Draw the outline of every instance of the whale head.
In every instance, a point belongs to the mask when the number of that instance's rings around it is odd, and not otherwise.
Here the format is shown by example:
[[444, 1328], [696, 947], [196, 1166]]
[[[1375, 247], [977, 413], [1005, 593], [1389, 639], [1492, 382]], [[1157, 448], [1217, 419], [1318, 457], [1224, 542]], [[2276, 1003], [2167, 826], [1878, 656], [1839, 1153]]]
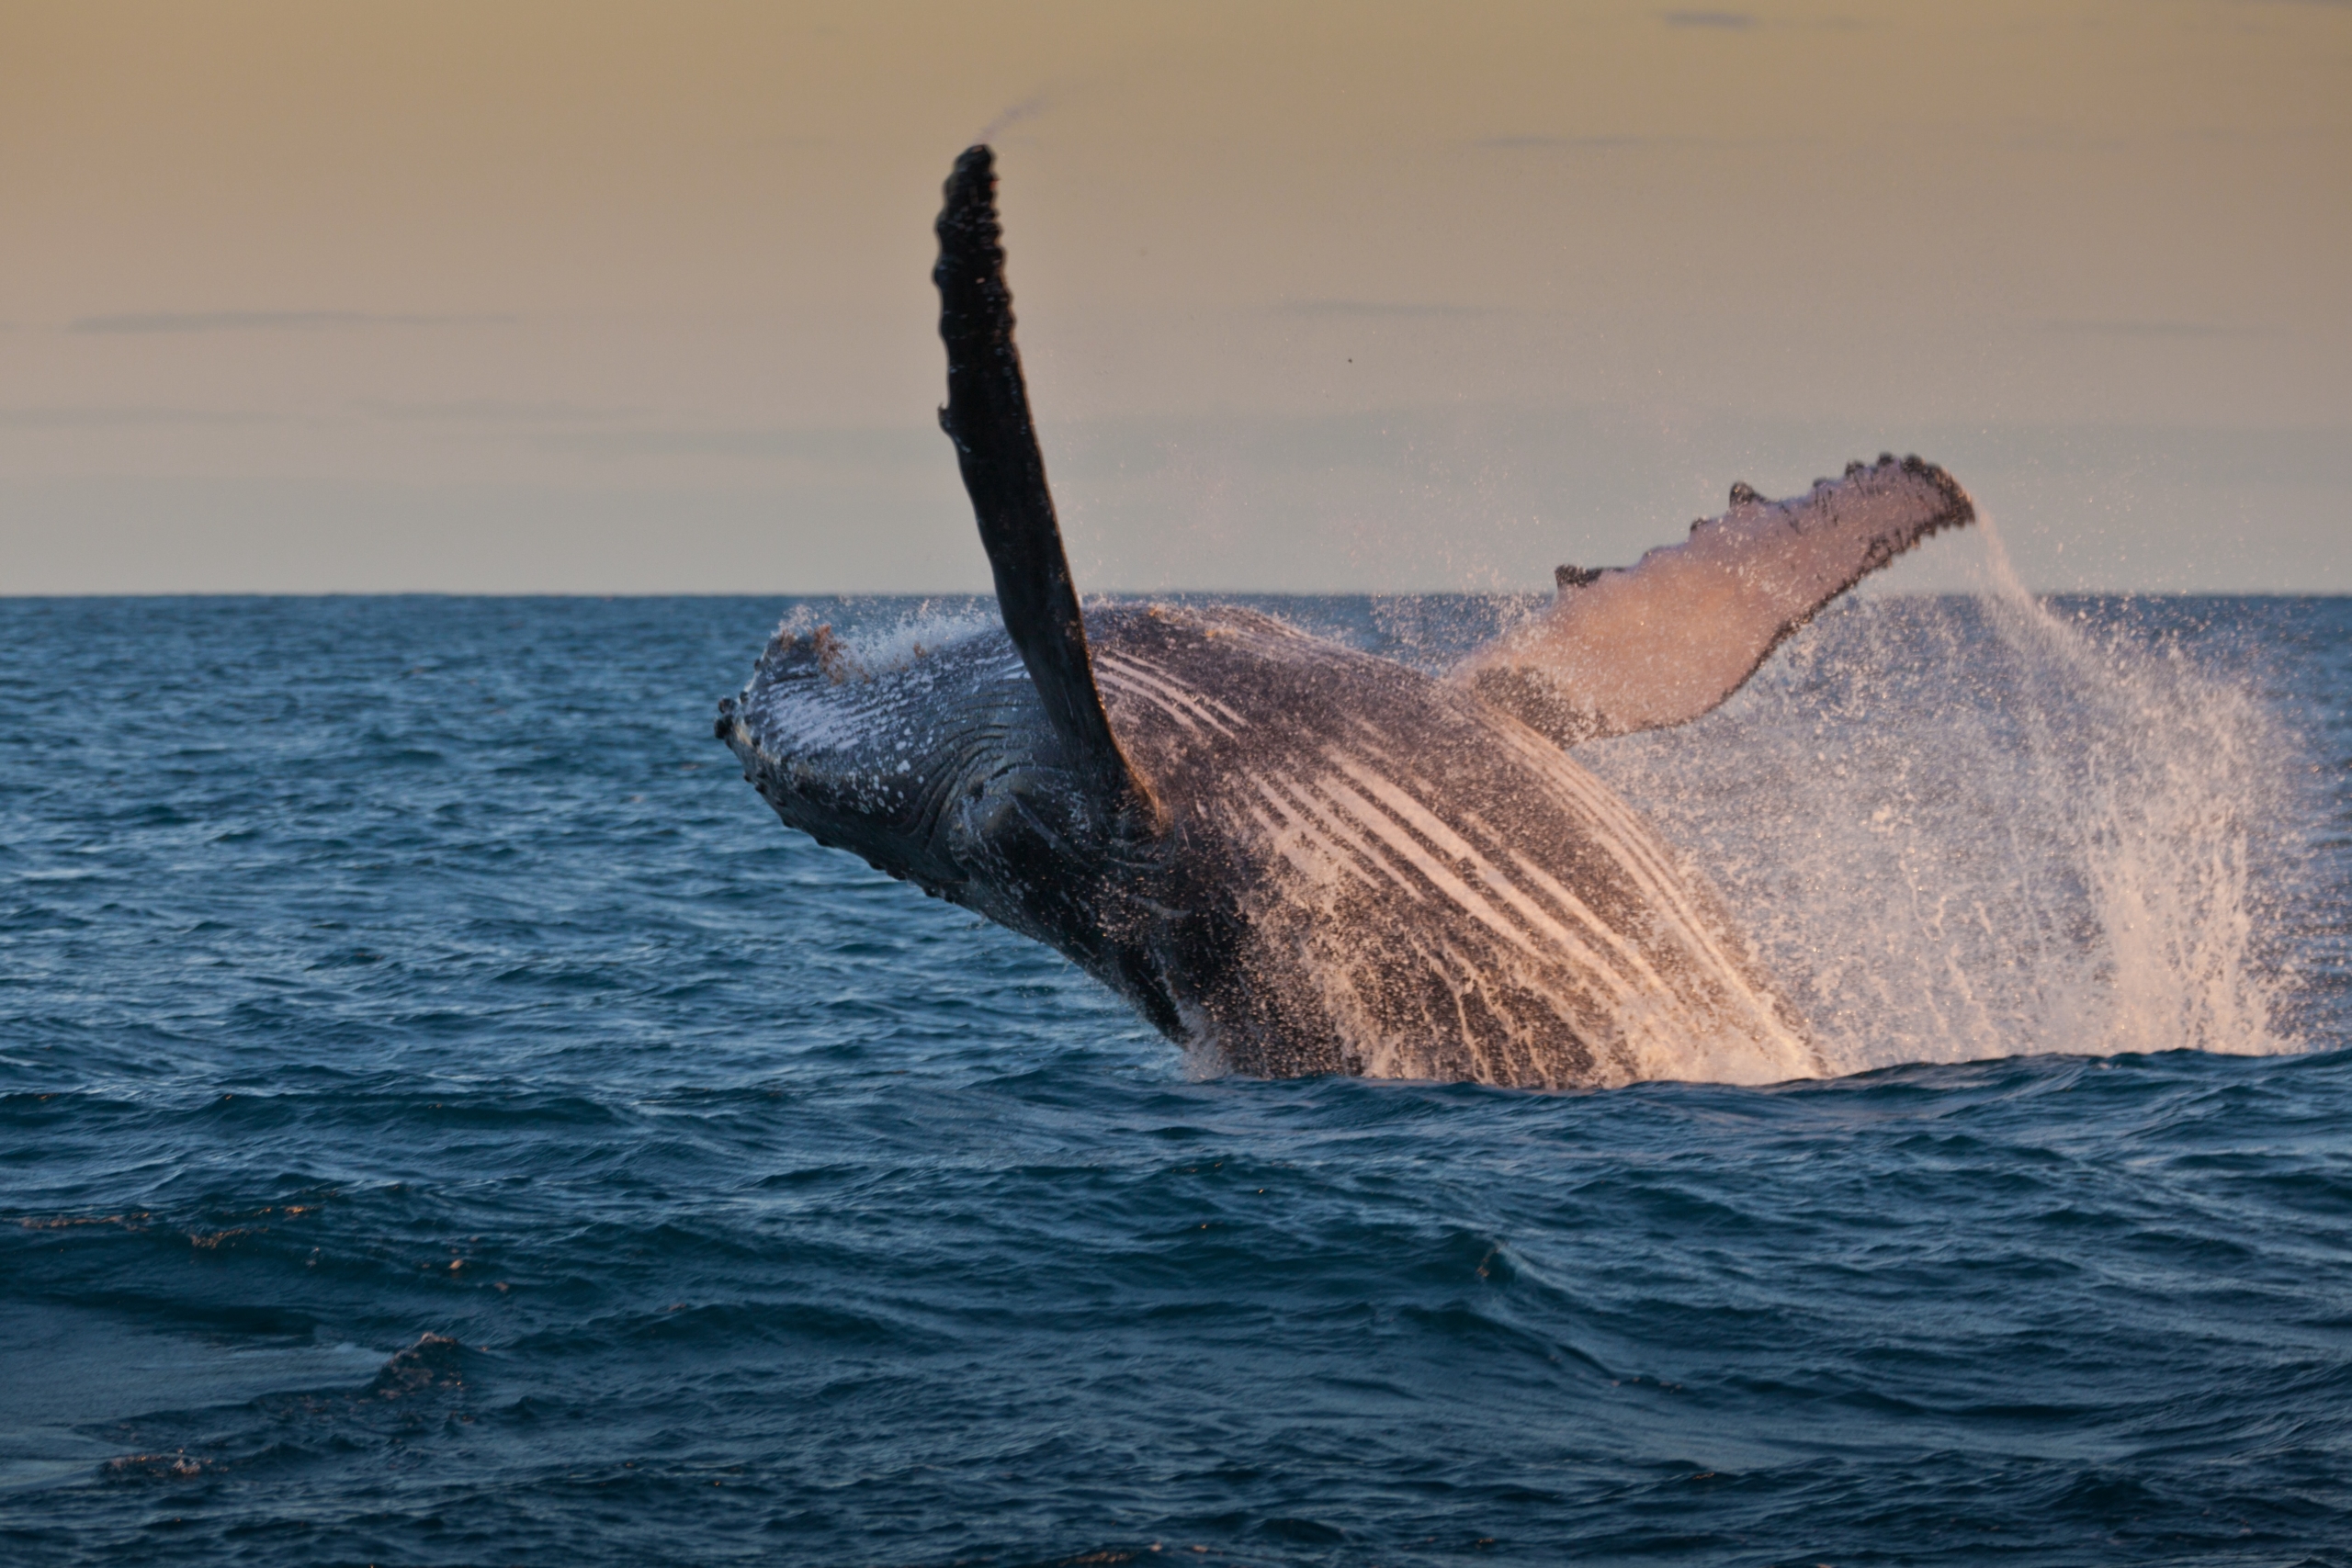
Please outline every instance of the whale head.
[[1001, 627], [975, 626], [930, 644], [903, 637], [854, 642], [823, 626], [778, 630], [740, 696], [723, 700], [714, 732], [734, 750], [749, 780], [786, 822], [826, 845], [855, 852], [876, 869], [1035, 938], [1067, 947], [1074, 931], [1101, 929], [1104, 878], [1125, 845], [1114, 815], [1059, 739], [1017, 650]]

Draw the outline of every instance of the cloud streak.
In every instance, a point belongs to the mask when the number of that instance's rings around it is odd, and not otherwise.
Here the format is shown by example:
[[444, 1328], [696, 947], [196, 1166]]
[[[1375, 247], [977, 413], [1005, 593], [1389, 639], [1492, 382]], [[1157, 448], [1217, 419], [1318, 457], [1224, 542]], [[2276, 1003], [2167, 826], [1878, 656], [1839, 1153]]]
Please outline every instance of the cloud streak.
[[82, 317], [70, 323], [67, 332], [86, 334], [132, 334], [259, 332], [293, 332], [391, 327], [403, 328], [513, 324], [516, 318], [508, 314], [453, 315], [382, 313], [345, 310], [200, 311], [197, 312], [129, 312]]
[[863, 467], [888, 467], [914, 460], [938, 458], [948, 449], [936, 431], [912, 426], [865, 428], [650, 428], [537, 433], [527, 437], [533, 446], [553, 453], [613, 457], [714, 457]]
[[2064, 334], [2159, 339], [2181, 339], [2266, 336], [2274, 334], [2263, 328], [2181, 321], [2109, 319], [2083, 319], [2075, 320], [2051, 320], [2040, 323], [2046, 332]]
[[351, 407], [376, 418], [392, 422], [489, 425], [590, 423], [639, 416], [645, 412], [636, 407], [615, 407], [563, 401], [535, 401], [492, 398], [477, 398], [424, 401], [407, 401], [372, 398], [355, 400]]
[[1690, 147], [1702, 144], [1699, 139], [1669, 135], [1618, 134], [1559, 135], [1538, 134], [1516, 134], [1483, 138], [1469, 144], [1475, 149], [1485, 151], [1537, 151], [1611, 152], [1645, 149]]
[[1338, 299], [1294, 299], [1280, 302], [1270, 308], [1276, 315], [1309, 319], [1374, 319], [1458, 318], [1514, 313], [1504, 308], [1436, 302], [1383, 301]]
[[115, 429], [130, 427], [242, 425], [270, 422], [274, 416], [251, 412], [153, 406], [51, 406], [0, 408], [0, 430], [37, 431], [40, 430]]

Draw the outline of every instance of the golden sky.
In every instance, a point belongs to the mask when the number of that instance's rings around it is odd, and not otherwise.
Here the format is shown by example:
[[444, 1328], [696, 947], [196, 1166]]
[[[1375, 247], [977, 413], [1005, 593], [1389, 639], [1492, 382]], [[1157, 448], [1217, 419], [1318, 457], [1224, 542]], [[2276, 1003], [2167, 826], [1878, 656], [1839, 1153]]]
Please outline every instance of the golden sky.
[[[2352, 6], [2298, 0], [1982, 0], [1967, 5], [1004, 5], [89, 3], [6, 0], [0, 17], [0, 592], [388, 589], [785, 592], [978, 589], [988, 577], [933, 412], [942, 393], [929, 226], [953, 154], [984, 132], [997, 143], [1021, 338], [1080, 584], [1102, 590], [1538, 587], [1560, 559], [1605, 566], [1678, 536], [1739, 479], [1778, 494], [1886, 447], [1945, 461], [2000, 523], [2028, 580], [2044, 587], [2352, 589]], [[1902, 570], [1913, 586], [1955, 580], [1951, 549]]]

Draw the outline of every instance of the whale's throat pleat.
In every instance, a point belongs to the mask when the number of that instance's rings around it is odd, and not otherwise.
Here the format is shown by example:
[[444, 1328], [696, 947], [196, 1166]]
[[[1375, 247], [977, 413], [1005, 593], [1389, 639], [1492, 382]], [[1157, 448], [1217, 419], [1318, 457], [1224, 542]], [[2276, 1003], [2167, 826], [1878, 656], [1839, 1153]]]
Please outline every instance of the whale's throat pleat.
[[1792, 1014], [1758, 974], [1714, 899], [1639, 817], [1554, 745], [1490, 715], [1459, 689], [1234, 613], [1119, 612], [1097, 619], [1097, 667], [1113, 719], [1165, 793], [1176, 830], [1216, 874], [1210, 901], [1230, 899], [1236, 959], [1195, 988], [1193, 1017], [1230, 1066], [1263, 1073], [1328, 1070], [1557, 1087], [1677, 1076], [1771, 1082], [1820, 1070]]

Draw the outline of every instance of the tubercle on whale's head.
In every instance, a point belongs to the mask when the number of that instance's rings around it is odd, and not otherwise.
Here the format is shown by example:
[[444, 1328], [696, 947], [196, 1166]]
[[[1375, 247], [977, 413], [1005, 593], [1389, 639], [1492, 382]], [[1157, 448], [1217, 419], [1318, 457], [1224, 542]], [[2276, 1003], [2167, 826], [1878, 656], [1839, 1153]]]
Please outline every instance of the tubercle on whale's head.
[[1066, 920], [1101, 874], [1116, 822], [1063, 760], [1044, 709], [1008, 639], [995, 628], [932, 647], [919, 641], [855, 648], [827, 626], [778, 631], [740, 697], [722, 699], [713, 733], [735, 752], [749, 780], [785, 822], [828, 846], [854, 852], [877, 869], [1024, 932], [1058, 943], [1067, 933], [1045, 929]]

